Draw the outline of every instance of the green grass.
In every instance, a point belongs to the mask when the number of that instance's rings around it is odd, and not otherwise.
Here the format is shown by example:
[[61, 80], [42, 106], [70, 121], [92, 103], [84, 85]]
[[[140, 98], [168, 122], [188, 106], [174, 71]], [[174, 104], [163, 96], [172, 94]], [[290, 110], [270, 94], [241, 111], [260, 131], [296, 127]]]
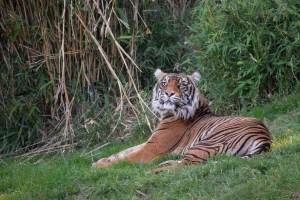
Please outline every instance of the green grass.
[[[168, 158], [162, 158], [150, 164], [130, 164], [125, 161], [104, 169], [91, 168], [92, 158], [87, 156], [81, 156], [82, 150], [70, 155], [48, 156], [38, 156], [29, 160], [9, 158], [0, 161], [0, 200], [5, 199], [231, 199], [300, 199], [300, 193], [300, 92], [287, 98], [280, 100], [276, 100], [271, 104], [255, 108], [243, 115], [256, 117], [266, 121], [273, 135], [273, 146], [272, 151], [261, 156], [255, 156], [246, 160], [234, 157], [216, 156], [208, 160], [205, 164], [190, 166], [153, 175], [147, 174], [149, 170], [154, 168], [161, 162]], [[133, 145], [134, 141], [128, 141], [123, 143], [114, 143], [98, 151], [104, 157]], [[101, 156], [96, 156], [95, 160]]]

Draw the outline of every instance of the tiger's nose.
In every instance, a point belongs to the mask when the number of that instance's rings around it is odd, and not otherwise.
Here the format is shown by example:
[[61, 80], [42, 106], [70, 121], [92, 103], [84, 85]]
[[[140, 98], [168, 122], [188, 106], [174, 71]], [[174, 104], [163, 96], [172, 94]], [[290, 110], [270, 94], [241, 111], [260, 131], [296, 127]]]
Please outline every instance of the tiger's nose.
[[171, 90], [166, 90], [165, 93], [168, 97], [170, 97], [176, 94], [175, 93], [175, 92]]

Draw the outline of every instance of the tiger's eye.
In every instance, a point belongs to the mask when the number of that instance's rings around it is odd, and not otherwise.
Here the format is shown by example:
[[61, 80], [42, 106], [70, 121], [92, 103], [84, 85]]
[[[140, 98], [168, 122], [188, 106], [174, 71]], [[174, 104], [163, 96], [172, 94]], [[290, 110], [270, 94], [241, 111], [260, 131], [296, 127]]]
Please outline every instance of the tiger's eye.
[[160, 83], [162, 84], [161, 85], [164, 87], [166, 87], [167, 83], [168, 82], [164, 81]]
[[187, 84], [180, 84], [179, 83], [178, 88], [183, 89], [187, 87]]

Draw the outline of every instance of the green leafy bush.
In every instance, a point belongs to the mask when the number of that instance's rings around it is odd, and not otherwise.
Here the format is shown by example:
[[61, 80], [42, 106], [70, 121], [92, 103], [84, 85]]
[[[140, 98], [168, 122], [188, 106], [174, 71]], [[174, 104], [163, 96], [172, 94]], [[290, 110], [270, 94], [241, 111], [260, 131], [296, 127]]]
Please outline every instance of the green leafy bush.
[[186, 7], [186, 12], [181, 11], [182, 13], [176, 17], [172, 16], [172, 12], [180, 12], [180, 3], [177, 3], [179, 7], [175, 8], [165, 7], [168, 3], [164, 2], [155, 4], [146, 0], [141, 6], [143, 7], [143, 13], [150, 32], [144, 31], [137, 40], [137, 63], [143, 71], [140, 75], [142, 86], [146, 91], [151, 91], [156, 81], [153, 75], [154, 71], [158, 68], [162, 69], [166, 72], [173, 72], [179, 70], [178, 66], [182, 63], [182, 59], [186, 51], [186, 47], [183, 45], [185, 37], [189, 32], [185, 23], [189, 18], [188, 11], [191, 7]]
[[196, 7], [192, 13], [194, 19], [193, 28], [196, 32], [191, 38], [190, 42], [194, 51], [193, 56], [195, 63], [194, 67], [201, 71], [203, 75], [203, 86], [204, 90], [209, 92], [208, 96], [220, 113], [228, 113], [245, 109], [271, 97], [275, 93], [285, 95], [293, 90], [295, 85], [299, 83], [300, 71], [300, 37], [299, 33], [300, 27], [300, 2], [291, 0], [284, 1], [282, 0], [260, 1], [244, 0], [224, 0], [219, 3], [215, 3], [215, 1], [203, 0]]
[[14, 72], [14, 78], [10, 71], [6, 71], [4, 67], [0, 70], [1, 74], [1, 79], [2, 84], [0, 84], [1, 92], [1, 103], [2, 103], [0, 129], [0, 153], [8, 153], [11, 151], [15, 151], [24, 147], [33, 148], [35, 142], [41, 141], [43, 135], [40, 132], [42, 119], [40, 117], [41, 109], [45, 107], [40, 103], [48, 97], [43, 95], [47, 92], [47, 88], [45, 85], [45, 79], [42, 74], [33, 70], [32, 68], [24, 69], [22, 65], [18, 60], [16, 56], [11, 55], [6, 57], [6, 61], [9, 65], [6, 67]]

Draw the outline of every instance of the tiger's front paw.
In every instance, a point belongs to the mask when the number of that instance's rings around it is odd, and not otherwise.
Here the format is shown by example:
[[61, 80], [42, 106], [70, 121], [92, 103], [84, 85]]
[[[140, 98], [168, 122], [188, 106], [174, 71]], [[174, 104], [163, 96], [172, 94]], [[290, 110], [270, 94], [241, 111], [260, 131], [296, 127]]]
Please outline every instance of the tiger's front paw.
[[175, 160], [169, 160], [164, 162], [163, 162], [158, 165], [160, 167], [174, 165], [180, 163], [181, 163], [181, 161]]
[[103, 168], [103, 167], [107, 167], [112, 164], [109, 163], [109, 162], [108, 158], [103, 158], [97, 161], [98, 162], [92, 163], [93, 168], [94, 167]]
[[110, 164], [102, 162], [94, 162], [96, 163], [92, 163], [93, 168], [94, 167], [101, 168], [108, 167]]

